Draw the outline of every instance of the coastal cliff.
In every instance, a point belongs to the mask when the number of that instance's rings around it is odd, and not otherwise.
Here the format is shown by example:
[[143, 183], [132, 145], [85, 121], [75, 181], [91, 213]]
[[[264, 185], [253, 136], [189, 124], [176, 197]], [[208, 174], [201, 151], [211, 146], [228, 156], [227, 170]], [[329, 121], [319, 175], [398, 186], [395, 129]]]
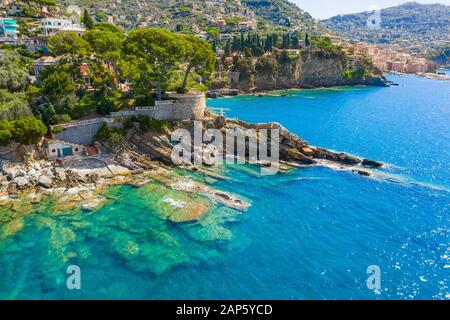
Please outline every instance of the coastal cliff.
[[329, 52], [316, 48], [309, 48], [298, 52], [280, 51], [257, 58], [236, 58], [231, 69], [215, 73], [218, 80], [213, 83], [210, 93], [210, 98], [230, 89], [234, 89], [244, 92], [253, 92], [300, 88], [310, 88], [355, 85], [378, 86], [385, 87], [390, 85], [388, 81], [373, 68], [367, 61], [350, 58], [345, 52]]

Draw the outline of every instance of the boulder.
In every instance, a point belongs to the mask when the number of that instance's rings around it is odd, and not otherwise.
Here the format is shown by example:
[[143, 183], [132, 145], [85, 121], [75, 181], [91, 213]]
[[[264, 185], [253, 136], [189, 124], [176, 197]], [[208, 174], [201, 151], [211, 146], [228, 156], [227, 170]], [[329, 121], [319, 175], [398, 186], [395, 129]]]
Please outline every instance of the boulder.
[[61, 181], [65, 181], [67, 179], [67, 175], [64, 169], [60, 168], [56, 168], [55, 171], [55, 175], [57, 179]]
[[20, 176], [18, 177], [17, 177], [13, 180], [17, 187], [17, 188], [21, 189], [26, 188], [30, 184], [29, 180], [26, 177]]
[[217, 117], [214, 121], [214, 127], [218, 129], [219, 129], [223, 128], [226, 124], [226, 118], [222, 116]]
[[86, 212], [92, 211], [99, 207], [103, 200], [95, 198], [94, 199], [90, 199], [86, 202], [82, 204], [81, 209]]
[[368, 159], [363, 159], [362, 165], [365, 166], [369, 167], [378, 168], [383, 166], [383, 163], [376, 161]]
[[91, 183], [97, 183], [97, 181], [98, 181], [100, 177], [98, 173], [93, 172], [93, 173], [88, 174], [87, 179], [88, 182]]
[[299, 151], [298, 149], [290, 147], [282, 146], [280, 152], [282, 159], [286, 159], [288, 161], [293, 161], [302, 164], [314, 164], [317, 162], [312, 159], [313, 158], [308, 157]]
[[49, 189], [47, 188], [51, 188], [53, 181], [50, 177], [46, 175], [41, 175], [39, 179], [38, 184], [40, 186]]
[[360, 175], [360, 176], [364, 176], [367, 177], [371, 176], [371, 173], [363, 170], [353, 170], [351, 171]]
[[302, 153], [307, 156], [310, 157], [312, 157], [314, 155], [314, 151], [313, 148], [307, 147], [306, 147], [302, 149]]

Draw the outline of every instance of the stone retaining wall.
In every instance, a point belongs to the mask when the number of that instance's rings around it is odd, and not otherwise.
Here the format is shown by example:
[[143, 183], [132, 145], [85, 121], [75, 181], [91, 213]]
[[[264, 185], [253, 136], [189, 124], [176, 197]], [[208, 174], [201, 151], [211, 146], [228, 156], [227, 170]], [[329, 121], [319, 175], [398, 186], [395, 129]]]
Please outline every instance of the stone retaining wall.
[[155, 107], [138, 107], [134, 110], [130, 111], [124, 111], [111, 113], [111, 118], [120, 119], [142, 115], [148, 115], [158, 120], [199, 120], [203, 119], [206, 107], [205, 95], [202, 93], [197, 94], [170, 94], [169, 97], [174, 100], [155, 101]]
[[206, 107], [206, 99], [202, 92], [197, 94], [170, 94], [169, 97], [174, 100], [156, 101], [154, 107], [136, 107], [135, 110], [116, 112], [111, 113], [109, 117], [99, 118], [82, 121], [76, 121], [54, 126], [52, 126], [52, 130], [57, 127], [63, 128], [62, 132], [52, 134], [52, 138], [64, 141], [83, 145], [87, 145], [91, 144], [96, 134], [103, 124], [107, 123], [110, 126], [121, 126], [121, 123], [113, 120], [121, 120], [129, 118], [133, 116], [148, 115], [159, 120], [199, 120], [203, 119]]
[[52, 133], [52, 138], [55, 139], [77, 144], [84, 145], [88, 145], [92, 143], [94, 137], [103, 124], [108, 123], [108, 124], [113, 122], [112, 119], [104, 118], [100, 118], [91, 120], [84, 121], [74, 122], [52, 127], [52, 131], [57, 127], [62, 127], [63, 131], [56, 133]]

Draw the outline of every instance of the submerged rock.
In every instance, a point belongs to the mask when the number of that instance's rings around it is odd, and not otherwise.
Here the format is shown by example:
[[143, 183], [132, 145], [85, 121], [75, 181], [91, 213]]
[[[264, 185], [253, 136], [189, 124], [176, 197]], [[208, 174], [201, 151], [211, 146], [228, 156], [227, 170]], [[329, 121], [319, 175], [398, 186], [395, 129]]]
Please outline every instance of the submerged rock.
[[95, 199], [90, 199], [85, 203], [83, 203], [81, 207], [83, 211], [87, 212], [92, 211], [98, 208], [102, 203], [103, 202], [102, 199], [94, 198]]
[[353, 170], [351, 171], [360, 175], [360, 176], [364, 176], [367, 177], [371, 176], [371, 173], [363, 170]]
[[378, 167], [382, 167], [384, 164], [380, 162], [368, 159], [363, 159], [362, 164], [364, 166], [378, 168]]

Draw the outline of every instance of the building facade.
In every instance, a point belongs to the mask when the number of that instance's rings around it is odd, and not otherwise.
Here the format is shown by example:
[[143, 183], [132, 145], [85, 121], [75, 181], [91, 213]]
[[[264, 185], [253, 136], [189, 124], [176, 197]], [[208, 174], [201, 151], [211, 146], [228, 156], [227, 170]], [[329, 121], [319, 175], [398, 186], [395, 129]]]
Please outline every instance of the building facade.
[[15, 20], [11, 19], [3, 18], [4, 19], [0, 19], [0, 38], [5, 41], [6, 40], [13, 40], [18, 39], [18, 35], [17, 24]]
[[64, 19], [50, 18], [44, 18], [46, 19], [41, 19], [40, 24], [39, 30], [46, 36], [50, 36], [55, 34], [59, 32], [74, 32], [80, 35], [86, 30], [79, 25], [74, 24], [69, 20]]

